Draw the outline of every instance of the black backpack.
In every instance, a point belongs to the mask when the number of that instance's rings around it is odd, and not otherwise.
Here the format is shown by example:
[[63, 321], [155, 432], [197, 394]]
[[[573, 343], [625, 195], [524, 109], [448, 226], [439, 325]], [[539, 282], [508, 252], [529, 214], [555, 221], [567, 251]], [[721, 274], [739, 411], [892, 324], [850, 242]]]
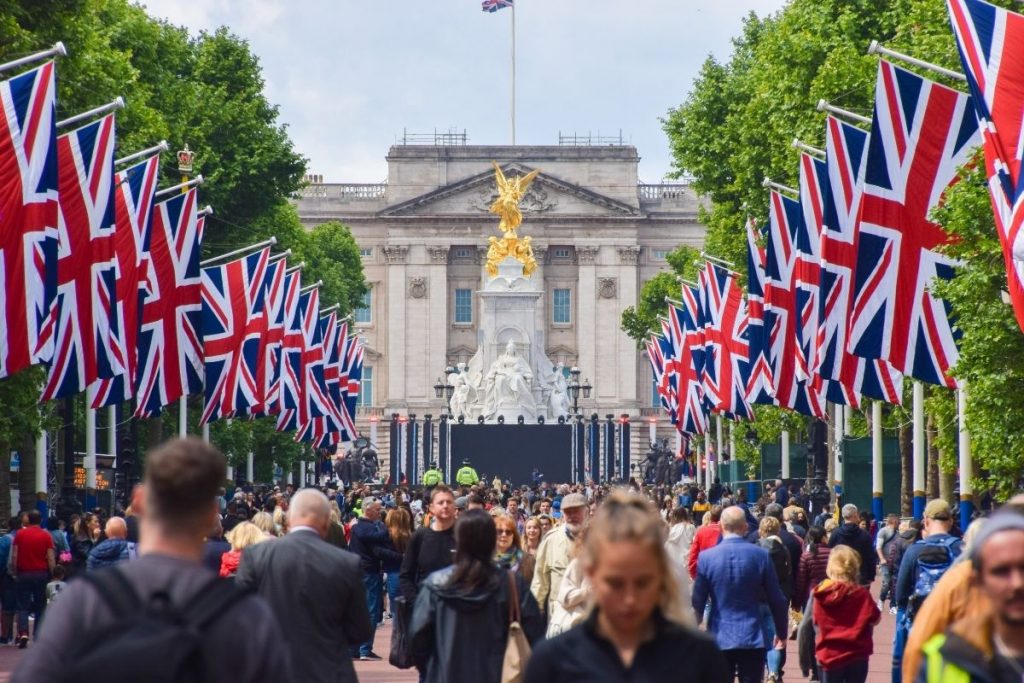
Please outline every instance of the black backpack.
[[114, 680], [125, 683], [203, 682], [214, 681], [203, 658], [204, 630], [232, 605], [247, 594], [235, 586], [233, 581], [215, 578], [204, 586], [183, 606], [174, 606], [166, 590], [153, 591], [144, 601], [117, 566], [84, 574], [81, 578], [90, 582], [98, 591], [102, 599], [112, 610], [114, 617], [107, 625], [94, 631], [70, 652], [60, 680], [67, 683], [87, 681]]

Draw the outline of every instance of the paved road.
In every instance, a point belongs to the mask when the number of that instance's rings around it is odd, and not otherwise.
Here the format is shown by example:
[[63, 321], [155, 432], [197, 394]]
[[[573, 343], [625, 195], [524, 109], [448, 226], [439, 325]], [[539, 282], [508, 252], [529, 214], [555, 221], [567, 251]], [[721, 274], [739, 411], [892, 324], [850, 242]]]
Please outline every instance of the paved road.
[[[391, 630], [390, 624], [384, 624], [378, 629], [375, 642], [375, 651], [386, 658], [383, 662], [356, 662], [356, 668], [360, 681], [366, 683], [399, 683], [414, 682], [418, 680], [415, 670], [404, 671], [393, 668], [387, 663], [386, 656], [389, 649]], [[869, 664], [868, 683], [889, 683], [891, 679], [891, 664], [892, 642], [895, 618], [886, 611], [874, 634], [874, 653]], [[0, 683], [8, 683], [11, 674], [23, 652], [12, 646], [0, 646]], [[787, 651], [787, 662], [785, 668], [785, 680], [798, 681], [802, 679], [799, 669], [796, 641], [789, 641]], [[877, 584], [873, 589], [873, 593], [877, 595]]]

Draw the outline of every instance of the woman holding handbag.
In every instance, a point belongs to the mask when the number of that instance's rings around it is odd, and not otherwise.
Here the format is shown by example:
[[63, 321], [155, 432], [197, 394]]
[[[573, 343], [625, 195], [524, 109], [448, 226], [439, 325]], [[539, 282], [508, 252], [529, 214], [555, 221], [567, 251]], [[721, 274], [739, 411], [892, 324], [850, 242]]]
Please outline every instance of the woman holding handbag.
[[610, 682], [628, 680], [728, 683], [731, 677], [724, 657], [710, 638], [692, 627], [690, 618], [677, 599], [678, 586], [664, 547], [666, 532], [664, 523], [652, 505], [639, 494], [617, 490], [604, 500], [589, 527], [578, 558], [590, 582], [592, 610], [582, 624], [538, 645], [531, 657], [524, 678], [526, 683], [563, 683], [567, 681]]
[[449, 681], [473, 681], [481, 683], [498, 683], [503, 681], [503, 667], [512, 622], [518, 622], [528, 641], [535, 642], [543, 636], [543, 620], [529, 587], [518, 575], [495, 566], [493, 561], [497, 538], [495, 522], [484, 510], [472, 510], [461, 514], [455, 526], [456, 553], [454, 565], [434, 572], [423, 583], [415, 603], [410, 631], [413, 656], [427, 683], [441, 683]]

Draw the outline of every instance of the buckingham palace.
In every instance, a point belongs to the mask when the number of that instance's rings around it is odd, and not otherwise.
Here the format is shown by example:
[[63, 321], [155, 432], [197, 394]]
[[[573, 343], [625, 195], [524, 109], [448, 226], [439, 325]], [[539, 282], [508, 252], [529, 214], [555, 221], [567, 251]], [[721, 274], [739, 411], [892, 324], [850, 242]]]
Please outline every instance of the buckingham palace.
[[647, 360], [620, 327], [622, 309], [637, 303], [642, 284], [666, 267], [665, 255], [680, 244], [701, 247], [705, 229], [698, 221], [699, 198], [685, 183], [645, 184], [638, 179], [638, 149], [626, 144], [570, 138], [568, 145], [469, 146], [464, 135], [442, 134], [420, 138], [407, 136], [387, 151], [387, 182], [371, 184], [326, 181], [313, 175], [296, 201], [300, 219], [309, 230], [331, 219], [349, 225], [360, 248], [369, 291], [353, 319], [365, 342], [365, 364], [358, 422], [392, 413], [441, 414], [444, 400], [435, 398], [435, 387], [446, 367], [467, 362], [478, 348], [480, 308], [477, 294], [487, 277], [484, 267], [488, 238], [496, 234], [497, 218], [487, 211], [496, 193], [492, 160], [508, 175], [540, 171], [522, 200], [523, 222], [519, 232], [532, 238], [542, 296], [537, 311], [537, 329], [543, 331], [543, 348], [551, 362], [577, 367], [593, 387], [590, 398], [579, 401], [582, 413], [653, 415], [652, 374]]

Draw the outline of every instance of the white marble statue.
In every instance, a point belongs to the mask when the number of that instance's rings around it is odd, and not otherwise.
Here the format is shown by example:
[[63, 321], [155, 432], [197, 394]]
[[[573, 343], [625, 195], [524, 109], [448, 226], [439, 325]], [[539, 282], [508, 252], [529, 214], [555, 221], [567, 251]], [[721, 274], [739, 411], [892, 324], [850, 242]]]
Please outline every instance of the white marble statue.
[[461, 416], [467, 419], [470, 419], [470, 396], [471, 390], [466, 375], [461, 372], [457, 371], [449, 374], [447, 380], [448, 385], [453, 387], [453, 393], [450, 404], [450, 409], [451, 413], [456, 419]]
[[510, 340], [504, 353], [493, 362], [484, 381], [483, 417], [487, 420], [494, 420], [499, 413], [507, 413], [506, 419], [513, 415], [523, 415], [525, 419], [532, 421], [536, 418], [537, 408], [531, 387], [533, 376], [529, 363], [517, 353], [515, 343]]
[[570, 413], [570, 402], [568, 392], [568, 383], [563, 371], [564, 367], [564, 363], [558, 363], [553, 374], [551, 392], [548, 402], [550, 420], [556, 420], [561, 416], [568, 417]]

